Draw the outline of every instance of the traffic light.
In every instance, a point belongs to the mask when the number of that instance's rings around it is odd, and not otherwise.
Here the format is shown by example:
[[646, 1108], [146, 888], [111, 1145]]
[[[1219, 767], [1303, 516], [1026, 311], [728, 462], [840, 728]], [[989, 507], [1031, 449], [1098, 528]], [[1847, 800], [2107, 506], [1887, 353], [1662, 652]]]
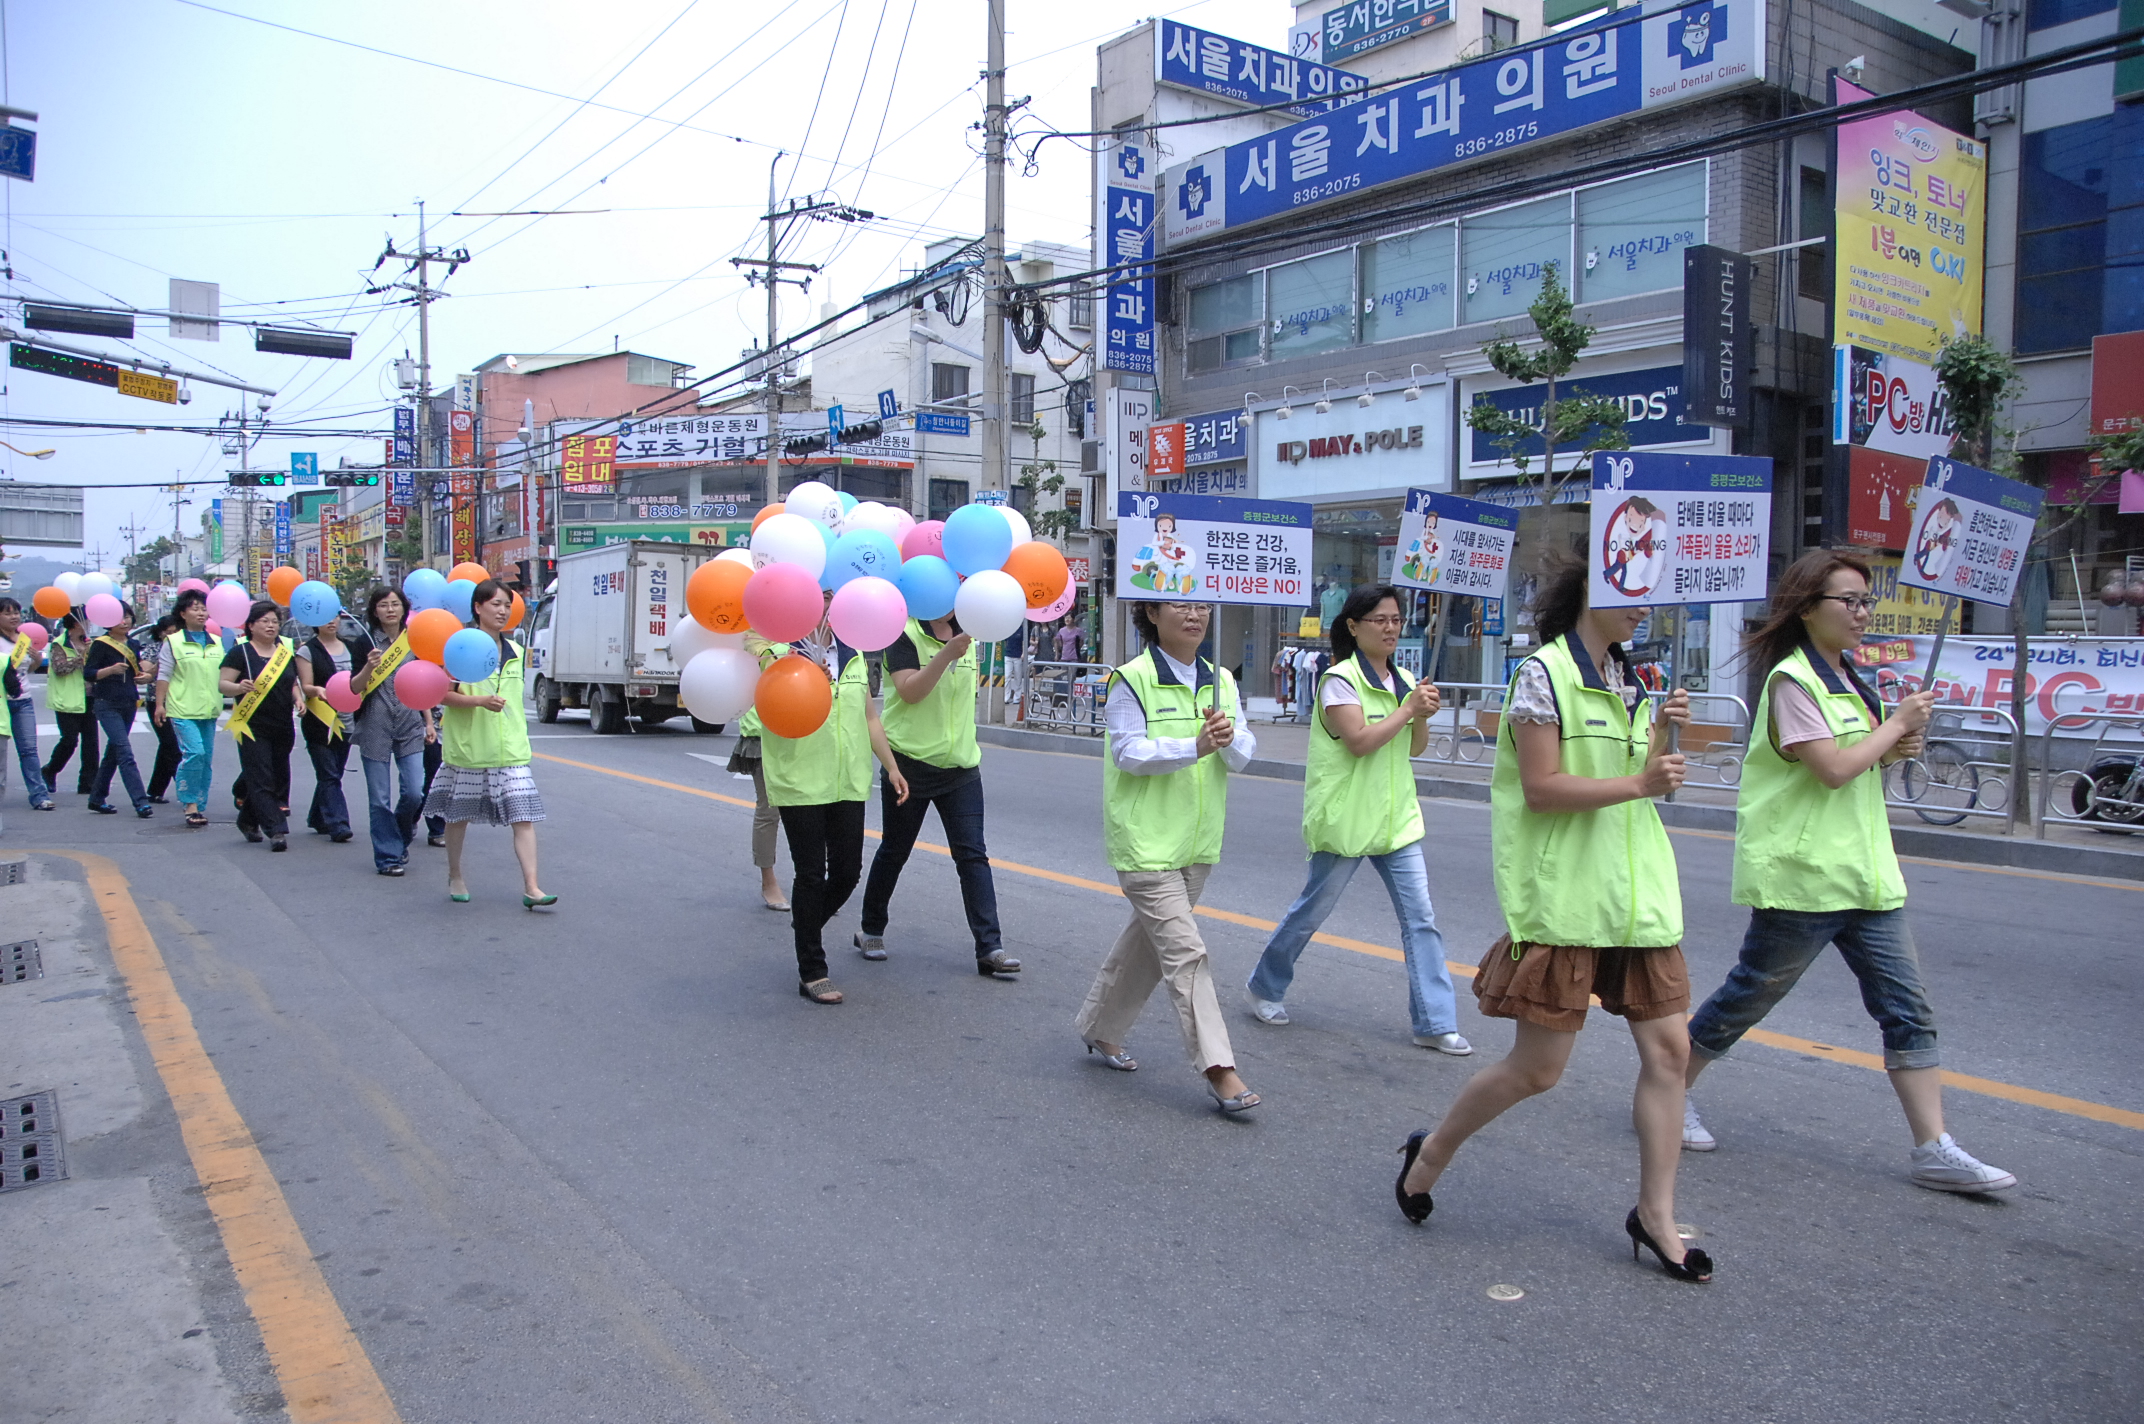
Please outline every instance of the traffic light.
[[883, 422], [878, 419], [843, 428], [840, 437], [843, 444], [872, 442], [881, 438], [883, 431]]
[[329, 487], [370, 487], [381, 484], [378, 470], [339, 470], [322, 471], [325, 485]]
[[287, 484], [288, 476], [286, 471], [229, 471], [227, 475], [227, 488], [282, 487]]

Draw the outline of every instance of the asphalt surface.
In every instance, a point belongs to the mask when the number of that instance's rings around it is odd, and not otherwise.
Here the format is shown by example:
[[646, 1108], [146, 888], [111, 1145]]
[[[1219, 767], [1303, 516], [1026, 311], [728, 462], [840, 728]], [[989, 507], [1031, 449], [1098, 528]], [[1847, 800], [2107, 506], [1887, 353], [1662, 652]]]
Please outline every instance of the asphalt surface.
[[[220, 798], [211, 829], [86, 815], [77, 796], [38, 816], [11, 785], [1, 846], [95, 849], [122, 867], [204, 1042], [402, 1418], [412, 1421], [785, 1421], [1810, 1420], [1906, 1414], [1992, 1420], [2131, 1420], [2144, 1379], [2138, 1130], [1954, 1089], [1947, 1110], [1960, 1143], [2023, 1180], [2001, 1201], [1938, 1195], [1907, 1183], [1904, 1121], [1880, 1072], [1754, 1044], [1709, 1070], [1698, 1096], [1721, 1150], [1683, 1158], [1679, 1214], [1719, 1264], [1712, 1286], [1683, 1286], [1630, 1259], [1621, 1227], [1638, 1175], [1627, 1104], [1637, 1061], [1620, 1023], [1594, 1013], [1563, 1084], [1484, 1131], [1453, 1164], [1425, 1229], [1393, 1207], [1394, 1148], [1511, 1041], [1461, 987], [1461, 1027], [1482, 1052], [1461, 1062], [1410, 1045], [1400, 965], [1325, 944], [1305, 954], [1283, 1030], [1252, 1023], [1239, 994], [1264, 932], [1205, 920], [1243, 1075], [1267, 1100], [1247, 1121], [1218, 1118], [1158, 998], [1131, 1040], [1142, 1070], [1119, 1075], [1086, 1058], [1069, 1023], [1123, 918], [1122, 902], [1095, 889], [1001, 867], [997, 887], [1017, 983], [975, 975], [949, 860], [919, 849], [902, 883], [882, 965], [834, 952], [839, 1009], [798, 998], [786, 919], [759, 907], [746, 809], [656, 783], [750, 801], [750, 786], [717, 766], [729, 739], [672, 731], [602, 739], [565, 720], [536, 732], [544, 886], [562, 896], [555, 913], [524, 913], [506, 832], [471, 828], [468, 905], [446, 900], [443, 852], [418, 847], [407, 879], [375, 877], [363, 836], [343, 847], [300, 831], [286, 856], [242, 843]], [[1915, 928], [1952, 1070], [2131, 1110], [2144, 1105], [2133, 1063], [2144, 971], [2135, 888], [1977, 869], [1908, 865]], [[1095, 759], [986, 747], [991, 851], [1001, 861], [1105, 883]], [[1241, 777], [1206, 905], [1274, 921], [1301, 885], [1300, 783]], [[1429, 802], [1430, 873], [1449, 960], [1472, 964], [1499, 930], [1484, 807]], [[1727, 903], [1728, 841], [1678, 833], [1693, 984], [1707, 994], [1731, 964], [1746, 914]], [[1765, 1025], [1782, 1034], [1880, 1052], [1850, 976], [1827, 957]], [[1395, 947], [1398, 930], [1375, 875], [1360, 875], [1326, 932]], [[259, 1341], [232, 1329], [225, 1370], [257, 1385]], [[195, 1222], [185, 1234], [210, 1277], [223, 1268]]]

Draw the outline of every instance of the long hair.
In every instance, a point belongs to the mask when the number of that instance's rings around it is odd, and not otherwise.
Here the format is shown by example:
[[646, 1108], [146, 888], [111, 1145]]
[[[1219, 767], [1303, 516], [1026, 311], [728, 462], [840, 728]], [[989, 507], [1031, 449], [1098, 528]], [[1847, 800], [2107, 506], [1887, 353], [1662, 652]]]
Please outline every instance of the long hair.
[[1761, 673], [1768, 673], [1800, 646], [1806, 636], [1803, 619], [1822, 597], [1830, 576], [1841, 568], [1859, 574], [1867, 584], [1871, 576], [1870, 565], [1861, 556], [1841, 550], [1817, 549], [1804, 554], [1785, 571], [1773, 588], [1769, 610], [1763, 622], [1743, 638], [1743, 657]]
[[389, 597], [394, 597], [401, 601], [403, 608], [403, 624], [406, 629], [410, 610], [408, 598], [392, 586], [380, 585], [373, 588], [368, 595], [365, 604], [364, 620], [367, 627], [374, 635], [383, 633], [377, 610], [382, 601]]
[[1357, 640], [1348, 626], [1350, 622], [1365, 619], [1385, 600], [1390, 599], [1404, 612], [1405, 603], [1399, 589], [1389, 583], [1360, 586], [1351, 592], [1333, 622], [1330, 635], [1332, 658], [1335, 663], [1354, 657], [1358, 649]]
[[1566, 553], [1554, 553], [1549, 556], [1537, 582], [1531, 605], [1540, 642], [1544, 645], [1557, 641], [1573, 630], [1588, 605], [1589, 569], [1583, 561]]

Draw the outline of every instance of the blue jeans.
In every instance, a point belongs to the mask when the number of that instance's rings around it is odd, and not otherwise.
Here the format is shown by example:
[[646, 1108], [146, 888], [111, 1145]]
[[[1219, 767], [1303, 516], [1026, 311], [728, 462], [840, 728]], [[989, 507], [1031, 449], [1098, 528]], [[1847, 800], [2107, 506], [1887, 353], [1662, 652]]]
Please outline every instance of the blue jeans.
[[328, 741], [307, 743], [307, 751], [315, 776], [315, 789], [307, 816], [309, 829], [333, 835], [347, 834], [351, 831], [348, 807], [342, 784], [351, 744], [345, 737]]
[[1410, 1014], [1415, 1035], [1438, 1035], [1457, 1031], [1455, 990], [1446, 965], [1442, 938], [1435, 923], [1420, 840], [1383, 855], [1353, 858], [1320, 852], [1311, 854], [1309, 880], [1269, 940], [1247, 987], [1257, 999], [1282, 1002], [1294, 976], [1296, 961], [1338, 901], [1359, 865], [1366, 860], [1378, 870], [1400, 921], [1404, 957], [1410, 985]]
[[1916, 951], [1903, 908], [1886, 911], [1851, 910], [1812, 912], [1754, 908], [1738, 961], [1723, 985], [1701, 1006], [1688, 1025], [1693, 1052], [1708, 1060], [1721, 1057], [1784, 998], [1827, 945], [1835, 943], [1859, 984], [1865, 1009], [1881, 1028], [1887, 1070], [1939, 1067], [1934, 1016], [1923, 989]]
[[994, 882], [984, 839], [985, 804], [982, 779], [979, 773], [933, 799], [912, 794], [906, 805], [897, 805], [894, 790], [881, 779], [882, 839], [870, 869], [860, 915], [860, 928], [866, 936], [882, 935], [889, 920], [892, 895], [930, 807], [935, 805], [957, 871], [965, 912], [978, 960], [1002, 948]]
[[180, 747], [181, 758], [176, 775], [177, 798], [180, 803], [204, 810], [211, 791], [213, 750], [217, 722], [216, 718], [198, 719], [168, 717], [167, 721]]
[[118, 705], [108, 702], [98, 701], [91, 704], [104, 740], [103, 754], [90, 796], [92, 804], [106, 804], [115, 770], [119, 776], [134, 808], [138, 811], [150, 805], [130, 744], [130, 733], [136, 710], [135, 704]]
[[34, 701], [28, 697], [6, 699], [14, 748], [23, 776], [28, 801], [35, 808], [51, 800], [51, 793], [43, 774], [37, 748], [37, 728]]
[[[376, 869], [386, 869], [404, 862], [423, 804], [425, 779], [423, 752], [414, 751], [393, 760], [361, 757], [369, 802], [369, 819]], [[400, 799], [394, 797], [395, 779], [399, 775]]]

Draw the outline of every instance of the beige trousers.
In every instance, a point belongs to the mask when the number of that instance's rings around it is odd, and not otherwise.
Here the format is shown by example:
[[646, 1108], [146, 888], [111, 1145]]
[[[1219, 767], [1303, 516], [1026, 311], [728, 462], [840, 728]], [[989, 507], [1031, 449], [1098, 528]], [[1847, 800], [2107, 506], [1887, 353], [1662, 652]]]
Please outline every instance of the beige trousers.
[[779, 810], [768, 800], [762, 763], [754, 758], [751, 773], [755, 791], [755, 812], [752, 828], [752, 854], [755, 867], [764, 869], [776, 866], [777, 840], [780, 829]]
[[1208, 956], [1193, 911], [1212, 866], [1195, 865], [1162, 872], [1117, 872], [1132, 917], [1100, 969], [1074, 1025], [1083, 1037], [1121, 1046], [1157, 984], [1166, 984], [1192, 1064], [1202, 1073], [1213, 1067], [1234, 1067], [1235, 1060], [1218, 1002]]

